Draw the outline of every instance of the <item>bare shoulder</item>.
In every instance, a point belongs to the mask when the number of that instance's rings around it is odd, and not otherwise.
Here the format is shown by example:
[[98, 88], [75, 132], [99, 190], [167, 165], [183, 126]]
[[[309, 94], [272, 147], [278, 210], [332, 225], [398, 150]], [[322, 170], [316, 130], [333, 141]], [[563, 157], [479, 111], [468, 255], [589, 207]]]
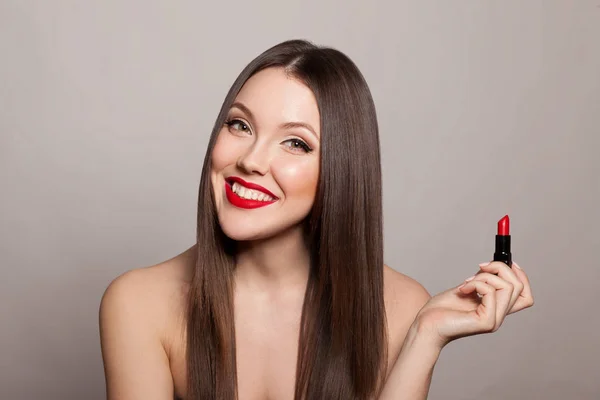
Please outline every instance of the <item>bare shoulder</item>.
[[427, 290], [418, 282], [412, 278], [393, 269], [384, 264], [384, 298], [388, 329], [389, 346], [388, 363], [388, 367], [391, 367], [397, 358], [407, 333], [417, 314], [420, 310], [431, 297]]
[[100, 302], [99, 317], [101, 347], [104, 365], [107, 389], [107, 398], [112, 399], [153, 399], [173, 397], [173, 381], [170, 369], [169, 354], [169, 344], [173, 330], [182, 326], [177, 321], [183, 321], [186, 286], [186, 264], [182, 258], [187, 253], [183, 253], [178, 256], [157, 265], [129, 270], [115, 278], [107, 287]]
[[[392, 310], [402, 313], [416, 314], [431, 297], [427, 290], [418, 282], [414, 279], [393, 269], [387, 265], [384, 265], [384, 294], [386, 305], [390, 306]], [[401, 315], [395, 315], [398, 317]]]
[[128, 270], [114, 279], [108, 286], [103, 295], [100, 306], [100, 315], [111, 316], [116, 313], [130, 312], [135, 314], [131, 316], [137, 321], [149, 324], [146, 328], [160, 330], [161, 324], [167, 315], [171, 315], [180, 306], [180, 302], [186, 291], [187, 283], [187, 273], [186, 264], [183, 259], [185, 252], [171, 259], [156, 265]]

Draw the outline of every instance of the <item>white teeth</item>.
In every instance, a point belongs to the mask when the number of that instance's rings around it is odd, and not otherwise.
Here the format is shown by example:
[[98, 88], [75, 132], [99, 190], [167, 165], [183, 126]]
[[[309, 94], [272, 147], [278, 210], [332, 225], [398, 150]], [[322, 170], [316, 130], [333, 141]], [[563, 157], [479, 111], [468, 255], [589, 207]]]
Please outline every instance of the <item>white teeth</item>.
[[232, 191], [240, 197], [251, 200], [266, 201], [273, 201], [274, 199], [270, 196], [262, 192], [255, 190], [246, 188], [235, 181], [232, 185]]

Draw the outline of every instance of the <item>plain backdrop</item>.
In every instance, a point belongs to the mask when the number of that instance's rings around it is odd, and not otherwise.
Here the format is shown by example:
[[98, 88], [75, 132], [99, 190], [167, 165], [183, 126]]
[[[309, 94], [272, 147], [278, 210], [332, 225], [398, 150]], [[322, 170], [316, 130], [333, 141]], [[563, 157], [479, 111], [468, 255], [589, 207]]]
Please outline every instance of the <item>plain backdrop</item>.
[[134, 1], [0, 0], [0, 399], [104, 399], [105, 393], [98, 329], [98, 306], [109, 281], [129, 269], [152, 265], [170, 258], [194, 244], [198, 185], [209, 133], [227, 90], [241, 69], [260, 52], [286, 39], [303, 38], [342, 50], [356, 62], [368, 81], [376, 103], [380, 126], [384, 177], [385, 260], [392, 267], [420, 281], [433, 294], [458, 284], [478, 270], [477, 263], [491, 260], [497, 219], [508, 213], [512, 220], [513, 256], [531, 277], [536, 306], [509, 317], [497, 333], [458, 340], [445, 348], [435, 368], [430, 400], [509, 399], [600, 399], [600, 314], [598, 307], [600, 228], [600, 6], [599, 0], [527, 1], [439, 0], [385, 1]]

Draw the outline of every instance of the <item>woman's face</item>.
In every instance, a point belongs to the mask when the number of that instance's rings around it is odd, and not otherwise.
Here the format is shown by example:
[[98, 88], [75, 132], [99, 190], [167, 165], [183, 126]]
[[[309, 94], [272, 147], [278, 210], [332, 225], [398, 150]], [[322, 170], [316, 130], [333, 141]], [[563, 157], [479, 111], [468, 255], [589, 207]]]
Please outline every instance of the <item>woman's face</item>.
[[290, 228], [299, 228], [299, 224], [308, 214], [314, 202], [319, 172], [320, 117], [315, 97], [311, 90], [301, 82], [289, 76], [280, 68], [268, 68], [257, 73], [246, 82], [229, 110], [226, 122], [219, 133], [212, 155], [211, 176], [219, 222], [225, 234], [235, 240], [254, 240], [268, 238]]

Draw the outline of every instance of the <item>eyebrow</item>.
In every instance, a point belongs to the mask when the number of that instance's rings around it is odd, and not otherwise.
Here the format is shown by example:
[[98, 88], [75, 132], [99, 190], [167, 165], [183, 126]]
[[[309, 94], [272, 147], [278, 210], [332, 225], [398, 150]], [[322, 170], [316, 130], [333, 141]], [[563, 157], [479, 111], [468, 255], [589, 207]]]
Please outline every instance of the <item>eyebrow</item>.
[[[315, 131], [310, 124], [302, 122], [294, 122], [292, 121], [290, 122], [283, 123], [280, 127], [284, 129], [300, 128], [304, 128], [308, 130], [318, 139], [319, 138]], [[234, 102], [231, 107], [234, 108], [234, 107], [239, 109], [243, 112], [248, 115], [249, 118], [255, 120], [255, 116], [247, 106], [240, 102]]]

